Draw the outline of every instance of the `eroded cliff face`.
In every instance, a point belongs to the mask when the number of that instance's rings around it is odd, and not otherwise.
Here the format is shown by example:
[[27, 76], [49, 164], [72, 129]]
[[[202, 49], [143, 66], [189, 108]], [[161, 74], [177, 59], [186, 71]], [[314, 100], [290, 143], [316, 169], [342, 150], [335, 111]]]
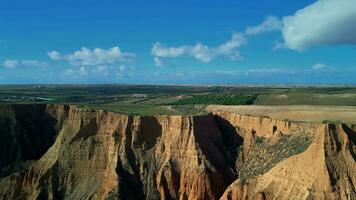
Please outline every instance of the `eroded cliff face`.
[[[303, 124], [266, 118], [238, 115], [226, 112], [216, 112], [215, 115], [234, 126], [242, 135], [245, 140], [244, 145], [244, 157], [240, 157], [240, 161], [244, 166], [247, 162], [246, 159], [251, 153], [251, 147], [256, 141], [256, 136], [262, 136], [268, 138], [272, 141], [270, 147], [287, 137], [292, 138], [298, 135], [304, 135], [303, 137], [297, 137], [299, 141], [307, 139], [304, 136], [312, 136], [311, 142], [298, 142], [297, 148], [308, 147], [300, 150], [294, 151], [295, 155], [278, 153], [278, 155], [283, 155], [283, 159], [276, 163], [266, 171], [246, 180], [241, 179], [241, 175], [237, 180], [228, 187], [220, 199], [356, 199], [355, 187], [356, 175], [355, 150], [356, 136], [355, 125], [337, 124]], [[281, 151], [288, 149], [288, 145], [283, 147], [269, 154], [275, 154]], [[266, 164], [272, 160], [265, 159]], [[253, 166], [247, 170], [253, 171]], [[236, 171], [243, 170], [243, 166]], [[288, 144], [294, 145], [295, 141]], [[304, 146], [309, 143], [310, 145]]]
[[344, 125], [301, 124], [284, 121], [240, 115], [226, 112], [218, 112], [203, 116], [130, 116], [104, 111], [79, 108], [61, 105], [11, 105], [1, 107], [0, 120], [1, 127], [0, 166], [0, 199], [7, 199], [351, 199], [355, 198], [355, 134], [356, 126]]

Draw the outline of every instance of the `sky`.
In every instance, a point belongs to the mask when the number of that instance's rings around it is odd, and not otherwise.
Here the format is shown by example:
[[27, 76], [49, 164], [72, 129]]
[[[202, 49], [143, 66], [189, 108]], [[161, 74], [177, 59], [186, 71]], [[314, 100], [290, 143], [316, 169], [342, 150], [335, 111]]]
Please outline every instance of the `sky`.
[[74, 1], [64, 0], [59, 1], [38, 0], [34, 1], [2, 0], [0, 9], [0, 84], [356, 84], [356, 0], [296, 0], [292, 1], [278, 0], [261, 1], [231, 0], [181, 0], [177, 1], [157, 0], [146, 1], [140, 0], [107, 0], [103, 1], [79, 0]]

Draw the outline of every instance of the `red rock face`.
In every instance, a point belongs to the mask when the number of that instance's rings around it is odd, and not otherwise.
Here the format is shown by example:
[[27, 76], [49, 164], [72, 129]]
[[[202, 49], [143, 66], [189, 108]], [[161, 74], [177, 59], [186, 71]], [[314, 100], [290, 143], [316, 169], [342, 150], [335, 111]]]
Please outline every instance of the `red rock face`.
[[[0, 163], [0, 199], [204, 199], [315, 199], [351, 199], [356, 196], [354, 186], [355, 180], [355, 127], [346, 125], [302, 125], [289, 122], [238, 115], [223, 112], [202, 116], [130, 116], [98, 110], [84, 109], [59, 105], [39, 105], [25, 107], [9, 106], [2, 109], [0, 121], [3, 125], [1, 130], [2, 144], [9, 144], [0, 148], [0, 154], [4, 159]], [[256, 142], [256, 137], [265, 137], [271, 141], [277, 141], [284, 135], [292, 134], [296, 131], [304, 131], [313, 134], [313, 142], [304, 152], [289, 157], [277, 163], [264, 173], [246, 180], [240, 180], [239, 174]], [[239, 154], [237, 148], [244, 149]]]

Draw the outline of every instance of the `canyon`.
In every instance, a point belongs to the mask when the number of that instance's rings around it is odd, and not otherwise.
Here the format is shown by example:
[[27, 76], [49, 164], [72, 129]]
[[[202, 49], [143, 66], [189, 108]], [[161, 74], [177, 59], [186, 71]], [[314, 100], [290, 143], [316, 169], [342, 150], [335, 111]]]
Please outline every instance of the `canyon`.
[[139, 199], [224, 200], [315, 199], [356, 199], [355, 183], [356, 179], [356, 124], [348, 123], [307, 123], [215, 110], [209, 114], [201, 116], [170, 116], [166, 115], [148, 116], [134, 116], [111, 112], [66, 105], [44, 104], [0, 105], [0, 199], [129, 199]]

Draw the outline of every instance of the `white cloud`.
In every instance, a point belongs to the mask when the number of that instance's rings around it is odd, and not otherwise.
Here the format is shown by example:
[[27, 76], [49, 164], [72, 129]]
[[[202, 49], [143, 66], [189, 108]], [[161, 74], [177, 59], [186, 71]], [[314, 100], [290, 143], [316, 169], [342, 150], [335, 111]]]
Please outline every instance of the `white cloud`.
[[81, 74], [77, 72], [73, 69], [68, 69], [64, 71], [61, 75], [63, 77], [78, 77], [76, 76], [75, 75]]
[[240, 55], [239, 51], [235, 50], [247, 41], [244, 35], [240, 33], [236, 33], [234, 34], [233, 34], [231, 39], [223, 44], [216, 48], [215, 51], [216, 56], [226, 56], [228, 59], [233, 60], [241, 60], [242, 58]]
[[288, 69], [276, 68], [258, 68], [254, 69], [251, 69], [244, 71], [244, 75], [248, 76], [251, 75], [257, 76], [266, 75], [276, 74], [287, 73], [291, 73], [293, 72]]
[[98, 66], [94, 69], [92, 73], [94, 74], [98, 74], [101, 75], [106, 76], [110, 74], [110, 70], [109, 70], [108, 66], [104, 65], [100, 65]]
[[168, 47], [158, 42], [155, 43], [152, 48], [151, 53], [154, 57], [154, 61], [157, 66], [163, 66], [162, 58], [175, 58], [183, 56], [187, 56], [192, 57], [202, 62], [208, 63], [220, 56], [225, 57], [231, 60], [240, 60], [241, 57], [237, 49], [239, 47], [246, 42], [244, 35], [240, 33], [235, 33], [230, 40], [216, 47], [212, 47], [205, 45], [201, 43], [198, 43], [194, 45], [184, 45], [176, 47]]
[[312, 68], [314, 70], [320, 70], [326, 67], [326, 65], [322, 63], [317, 63], [313, 65]]
[[88, 70], [83, 66], [81, 66], [79, 70], [79, 74], [80, 76], [84, 76], [88, 75]]
[[119, 71], [122, 72], [124, 72], [126, 68], [126, 66], [124, 65], [120, 65], [119, 67]]
[[79, 50], [78, 50], [71, 54], [64, 55], [56, 51], [52, 51], [47, 53], [50, 58], [54, 60], [61, 60], [68, 61], [71, 65], [76, 66], [92, 66], [101, 65], [112, 64], [116, 62], [125, 62], [133, 60], [136, 56], [134, 53], [130, 53], [122, 52], [119, 47], [115, 47], [105, 50], [107, 49], [96, 48], [92, 50], [85, 47], [83, 47]]
[[188, 48], [190, 48], [189, 46], [171, 47], [166, 47], [162, 44], [158, 42], [156, 42], [153, 46], [153, 47], [151, 51], [152, 54], [158, 57], [178, 57], [182, 55], [186, 52]]
[[297, 11], [294, 15], [283, 17], [282, 19], [272, 16], [266, 18], [259, 26], [249, 27], [245, 30], [246, 35], [256, 35], [264, 32], [273, 31], [281, 31], [283, 36], [284, 42], [277, 42], [274, 47], [274, 50], [283, 48], [287, 48], [301, 51], [310, 47], [322, 45], [352, 44], [356, 44], [356, 36], [355, 32], [356, 24], [356, 4], [355, 0], [319, 0], [304, 8]]
[[230, 60], [234, 61], [238, 61], [243, 60], [243, 58], [240, 54], [239, 52], [233, 52], [235, 53], [231, 53], [228, 57]]
[[274, 43], [273, 50], [277, 50], [286, 48], [286, 46], [283, 42], [277, 41]]
[[120, 79], [126, 77], [132, 77], [133, 75], [133, 71], [132, 73], [133, 68], [132, 67], [128, 67], [124, 65], [120, 65], [119, 68], [119, 70], [116, 75], [118, 76], [116, 77]]
[[84, 47], [81, 48], [81, 49], [71, 54], [62, 54], [57, 51], [52, 51], [47, 53], [49, 57], [53, 60], [60, 60], [70, 62], [68, 63], [74, 67], [63, 71], [62, 76], [65, 77], [77, 78], [82, 77], [87, 77], [107, 76], [111, 74], [121, 73], [126, 75], [126, 69], [124, 65], [117, 67], [120, 63], [133, 61], [136, 57], [136, 55], [132, 53], [122, 52], [119, 47], [115, 47], [108, 49], [104, 49], [96, 48], [92, 50]]
[[118, 66], [108, 65], [99, 65], [94, 67], [92, 66], [73, 66], [73, 68], [67, 69], [65, 70], [60, 74], [62, 77], [74, 79], [91, 78], [105, 77], [109, 79], [110, 78], [123, 78], [132, 77], [135, 68], [130, 66], [128, 66], [122, 64], [122, 65]]
[[260, 25], [252, 27], [248, 27], [246, 30], [246, 34], [249, 35], [256, 35], [265, 32], [274, 31], [278, 31], [282, 29], [283, 24], [281, 20], [276, 17], [272, 16], [270, 16], [266, 18]]
[[61, 76], [63, 77], [70, 78], [79, 79], [77, 78], [85, 77], [89, 75], [90, 75], [90, 71], [84, 66], [82, 66], [78, 68], [74, 68], [68, 69], [62, 72]]
[[18, 66], [19, 65], [19, 61], [17, 60], [6, 60], [3, 64], [4, 67], [9, 68], [14, 68]]
[[303, 50], [309, 47], [321, 45], [346, 44], [356, 44], [356, 36], [355, 32], [356, 24], [356, 4], [355, 0], [319, 0], [314, 3], [302, 9], [297, 11], [294, 15], [285, 17], [283, 19], [283, 27], [282, 32], [285, 42], [285, 46], [291, 49], [299, 50]]
[[155, 58], [154, 56], [154, 61], [156, 66], [161, 67], [159, 66], [163, 66], [163, 63], [160, 58], [156, 56]]
[[46, 67], [49, 65], [45, 62], [43, 62], [35, 60], [15, 60], [7, 59], [3, 64], [4, 67], [7, 68], [27, 67]]
[[49, 65], [45, 62], [43, 62], [35, 60], [23, 60], [22, 62], [21, 60], [21, 65], [27, 67], [46, 67]]
[[52, 52], [47, 52], [47, 55], [53, 60], [61, 60], [61, 56], [59, 52], [55, 51], [50, 51]]

